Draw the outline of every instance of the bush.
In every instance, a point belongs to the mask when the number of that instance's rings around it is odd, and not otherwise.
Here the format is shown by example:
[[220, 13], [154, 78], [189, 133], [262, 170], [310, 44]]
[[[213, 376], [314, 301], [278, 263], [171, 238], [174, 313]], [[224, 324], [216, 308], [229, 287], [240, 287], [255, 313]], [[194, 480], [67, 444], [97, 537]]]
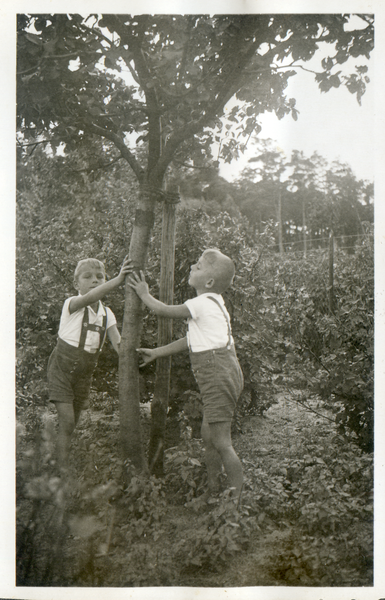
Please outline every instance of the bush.
[[[233, 258], [237, 268], [234, 284], [223, 296], [231, 316], [236, 348], [246, 380], [236, 421], [245, 414], [263, 414], [287, 388], [303, 390], [307, 394], [321, 394], [333, 409], [341, 431], [351, 435], [367, 452], [373, 448], [373, 255], [371, 231], [353, 254], [335, 253], [335, 310], [330, 311], [328, 293], [328, 260], [324, 250], [313, 251], [306, 257], [292, 253], [281, 256], [272, 250], [275, 243], [272, 226], [268, 223], [263, 233], [255, 233], [246, 218], [225, 213], [209, 215], [202, 210], [179, 207], [178, 212], [175, 269], [175, 303], [182, 303], [194, 294], [188, 285], [189, 269], [205, 248], [216, 246]], [[47, 401], [46, 364], [55, 343], [61, 308], [65, 297], [73, 293], [72, 278], [76, 262], [85, 256], [97, 256], [105, 262], [107, 273], [116, 274], [127, 250], [134, 211], [134, 195], [131, 181], [119, 166], [114, 167], [114, 186], [105, 174], [92, 177], [77, 177], [68, 185], [62, 161], [36, 153], [34, 160], [22, 174], [18, 202], [17, 314], [17, 399], [19, 407]], [[197, 393], [197, 387], [191, 371], [187, 354], [174, 357], [169, 416], [177, 417], [186, 399], [185, 393]], [[94, 383], [96, 390], [117, 396], [116, 378], [117, 360], [112, 349], [106, 343]], [[151, 291], [158, 296], [161, 214], [159, 208], [148, 257], [147, 276]], [[40, 174], [52, 166], [68, 193], [53, 206], [51, 201], [52, 189], [40, 184]], [[157, 321], [153, 315], [145, 313], [141, 345], [152, 347], [156, 340]], [[142, 399], [147, 401], [152, 398], [155, 376], [154, 365], [149, 365], [142, 373]], [[123, 311], [123, 294], [119, 291], [108, 296], [106, 302], [112, 306], [120, 328]], [[185, 335], [185, 323], [174, 321], [174, 338]], [[197, 430], [197, 418], [191, 416], [195, 434]]]
[[291, 255], [279, 261], [275, 280], [273, 308], [275, 315], [275, 332], [282, 349], [281, 374], [286, 386], [292, 389], [304, 389], [308, 395], [319, 394], [326, 399], [334, 413], [341, 432], [348, 434], [367, 452], [373, 451], [373, 383], [374, 361], [374, 291], [372, 238], [369, 234], [363, 243], [357, 246], [354, 254], [348, 256], [340, 251], [335, 258], [335, 300], [333, 313], [328, 306], [328, 261], [326, 255], [312, 253], [307, 259], [299, 259]]
[[[17, 199], [17, 256], [16, 299], [17, 395], [18, 406], [22, 407], [33, 402], [44, 404], [47, 398], [46, 371], [49, 356], [55, 345], [62, 306], [66, 297], [76, 293], [73, 284], [73, 274], [78, 261], [89, 256], [101, 259], [105, 264], [107, 276], [116, 276], [128, 248], [134, 210], [135, 191], [127, 198], [128, 181], [118, 177], [113, 185], [102, 176], [97, 181], [79, 175], [72, 178], [68, 184], [68, 165], [59, 158], [53, 159], [37, 151], [26, 167], [19, 169], [19, 193]], [[110, 387], [116, 379], [117, 360], [107, 342], [98, 367], [102, 376], [93, 383]], [[121, 328], [124, 303], [123, 295], [119, 289], [107, 297], [106, 304], [111, 306]], [[52, 181], [47, 172], [54, 171], [56, 178], [55, 194], [47, 184]], [[58, 189], [65, 190], [64, 196], [58, 197]], [[131, 182], [131, 190], [136, 186]]]

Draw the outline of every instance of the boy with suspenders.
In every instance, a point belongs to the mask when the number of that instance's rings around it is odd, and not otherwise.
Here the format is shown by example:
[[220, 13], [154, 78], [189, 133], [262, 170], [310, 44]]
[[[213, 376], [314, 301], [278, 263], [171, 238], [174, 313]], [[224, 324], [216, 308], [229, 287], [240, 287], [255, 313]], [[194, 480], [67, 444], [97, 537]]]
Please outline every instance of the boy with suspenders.
[[107, 334], [115, 351], [119, 352], [120, 336], [114, 315], [108, 307], [104, 307], [101, 300], [107, 293], [124, 283], [126, 275], [132, 272], [131, 262], [126, 256], [118, 276], [106, 282], [104, 264], [96, 259], [85, 259], [80, 261], [75, 269], [74, 284], [80, 295], [68, 298], [64, 303], [60, 321], [57, 344], [50, 357], [47, 370], [49, 397], [56, 407], [58, 415], [57, 458], [59, 467], [65, 470], [68, 466], [68, 455], [72, 435], [82, 410], [88, 407], [91, 379], [97, 364], [98, 356]]
[[189, 350], [191, 365], [201, 393], [203, 405], [203, 418], [201, 431], [204, 444], [208, 479], [208, 492], [202, 497], [204, 501], [219, 490], [219, 476], [223, 465], [236, 501], [240, 498], [243, 482], [243, 472], [241, 463], [233, 448], [231, 438], [231, 422], [237, 401], [243, 388], [243, 376], [236, 354], [230, 326], [230, 319], [221, 294], [231, 285], [235, 271], [233, 261], [216, 249], [207, 249], [191, 269], [189, 283], [197, 291], [197, 296], [181, 305], [176, 306], [164, 304], [151, 296], [143, 273], [131, 275], [128, 282], [148, 308], [161, 317], [188, 319], [188, 332], [186, 337], [165, 346], [152, 349], [141, 348], [137, 350], [142, 354], [142, 366], [158, 358]]

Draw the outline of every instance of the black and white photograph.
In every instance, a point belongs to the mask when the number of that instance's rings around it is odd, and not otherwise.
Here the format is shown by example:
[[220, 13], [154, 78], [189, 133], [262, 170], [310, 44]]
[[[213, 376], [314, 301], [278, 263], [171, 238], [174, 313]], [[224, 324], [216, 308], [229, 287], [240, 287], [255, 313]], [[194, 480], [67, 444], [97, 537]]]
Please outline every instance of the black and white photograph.
[[384, 14], [376, 2], [198, 2], [189, 4], [142, 2], [46, 2], [8, 2], [3, 10], [3, 76], [1, 168], [5, 311], [1, 355], [3, 385], [0, 597], [26, 600], [107, 598], [269, 600], [383, 600], [385, 596], [384, 458], [383, 357], [385, 277], [383, 214], [384, 115], [381, 98]]

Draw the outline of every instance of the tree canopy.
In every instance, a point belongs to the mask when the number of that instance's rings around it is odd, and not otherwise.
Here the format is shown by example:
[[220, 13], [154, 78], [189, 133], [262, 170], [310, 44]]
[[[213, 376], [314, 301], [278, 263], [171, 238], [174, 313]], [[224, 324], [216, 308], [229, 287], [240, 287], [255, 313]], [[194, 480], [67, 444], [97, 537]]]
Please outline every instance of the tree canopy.
[[[192, 149], [183, 147], [183, 142], [191, 139], [202, 155], [210, 155], [214, 127], [220, 131], [225, 127], [219, 118], [230, 98], [236, 96], [237, 102], [227, 116], [234, 129], [221, 144], [222, 156], [230, 158], [239, 138], [244, 142], [251, 133], [259, 130], [258, 115], [273, 110], [280, 119], [288, 113], [297, 118], [295, 100], [285, 96], [288, 79], [326, 43], [331, 55], [322, 60], [322, 70], [314, 75], [321, 92], [344, 84], [360, 100], [368, 81], [366, 66], [357, 65], [353, 73], [343, 76], [340, 66], [350, 58], [368, 57], [373, 47], [373, 16], [361, 15], [352, 22], [351, 15], [270, 15], [266, 14], [228, 15], [89, 15], [43, 14], [38, 15], [18, 15], [18, 125], [27, 137], [48, 133], [53, 144], [73, 144], [84, 136], [97, 135], [111, 141], [139, 179], [145, 174], [155, 181], [160, 179], [178, 150], [186, 160]], [[144, 143], [146, 148], [146, 159], [139, 158], [136, 151]], [[128, 85], [117, 73], [131, 75], [132, 84]], [[351, 22], [358, 24], [352, 29]]]

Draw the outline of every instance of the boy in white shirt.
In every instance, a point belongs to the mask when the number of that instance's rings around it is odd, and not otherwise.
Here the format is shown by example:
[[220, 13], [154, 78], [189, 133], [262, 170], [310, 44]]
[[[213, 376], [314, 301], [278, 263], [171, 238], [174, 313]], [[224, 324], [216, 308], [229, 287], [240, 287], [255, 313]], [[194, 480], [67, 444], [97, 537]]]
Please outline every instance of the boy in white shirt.
[[132, 272], [131, 260], [126, 257], [123, 263], [118, 276], [106, 282], [104, 264], [96, 259], [85, 259], [80, 261], [75, 269], [74, 284], [80, 295], [68, 298], [64, 303], [60, 321], [57, 344], [50, 357], [47, 370], [49, 397], [56, 407], [58, 415], [57, 459], [60, 469], [67, 469], [69, 448], [72, 434], [79, 419], [81, 410], [88, 407], [91, 380], [106, 334], [108, 336], [115, 350], [119, 352], [120, 336], [114, 315], [108, 307], [104, 307], [100, 300], [110, 291], [124, 283], [126, 275]]
[[221, 294], [231, 285], [235, 271], [233, 261], [216, 249], [207, 249], [191, 269], [189, 283], [197, 291], [197, 297], [177, 306], [164, 304], [151, 296], [143, 272], [130, 276], [128, 283], [136, 292], [147, 307], [161, 317], [188, 319], [188, 332], [186, 337], [165, 346], [154, 349], [138, 348], [142, 356], [142, 366], [158, 358], [189, 350], [191, 365], [201, 393], [203, 404], [203, 418], [201, 432], [205, 448], [208, 483], [208, 492], [204, 497], [208, 497], [219, 490], [219, 476], [223, 464], [231, 488], [234, 488], [234, 497], [239, 499], [243, 483], [243, 472], [241, 463], [232, 445], [231, 436], [231, 422], [236, 404], [243, 387], [243, 375], [237, 358], [231, 333], [230, 319]]

